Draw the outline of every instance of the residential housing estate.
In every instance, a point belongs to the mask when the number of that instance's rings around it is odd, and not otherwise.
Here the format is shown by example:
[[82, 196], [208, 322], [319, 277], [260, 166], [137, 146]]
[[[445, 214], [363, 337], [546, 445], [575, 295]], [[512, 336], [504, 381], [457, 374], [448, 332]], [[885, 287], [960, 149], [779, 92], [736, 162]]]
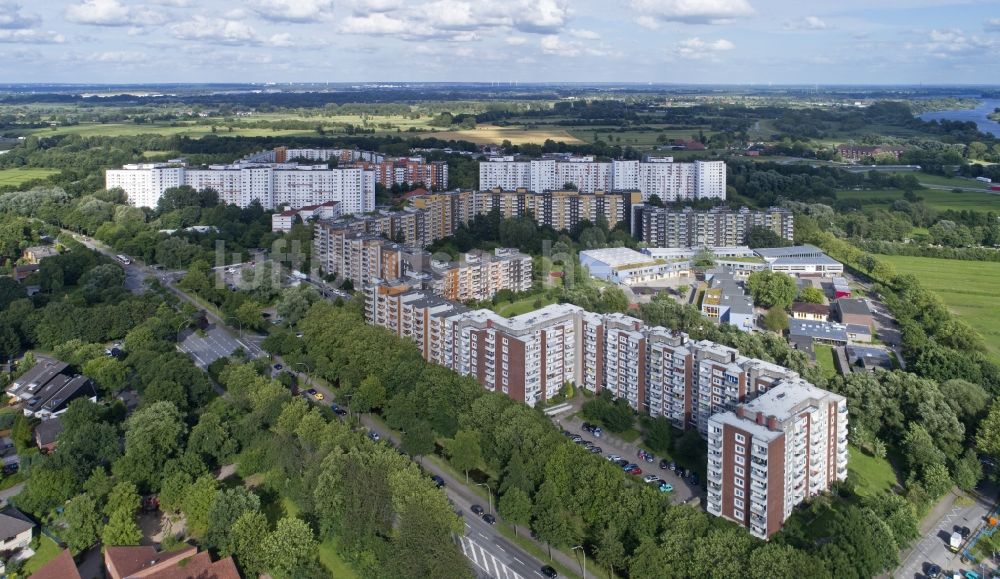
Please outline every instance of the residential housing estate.
[[655, 207], [646, 205], [638, 209], [632, 223], [634, 235], [651, 246], [667, 248], [737, 246], [747, 243], [747, 237], [754, 226], [766, 227], [784, 239], [792, 240], [794, 235], [794, 217], [791, 211], [775, 207], [764, 210], [751, 210], [745, 207], [735, 211], [725, 207], [718, 207], [703, 211], [687, 208], [679, 209]]
[[[620, 313], [596, 314], [570, 304], [557, 304], [507, 319], [487, 309], [473, 310], [430, 293], [384, 282], [365, 288], [366, 320], [414, 342], [425, 359], [474, 378], [487, 389], [533, 406], [557, 396], [567, 382], [595, 393], [608, 389], [614, 397], [625, 399], [635, 410], [667, 418], [676, 428], [695, 429], [711, 438], [719, 428], [746, 438], [748, 433], [770, 443], [789, 434], [790, 461], [802, 456], [793, 445], [810, 426], [804, 416], [816, 414], [809, 400], [826, 400], [834, 396], [807, 384], [797, 373], [781, 366], [742, 355], [735, 349], [705, 340], [696, 341], [680, 331], [647, 326], [640, 320]], [[767, 447], [774, 464], [768, 484], [754, 487], [758, 501], [774, 514], [763, 519], [747, 516], [750, 506], [746, 487], [751, 474], [734, 475], [735, 468], [748, 469], [746, 449], [710, 445], [710, 461], [709, 512], [735, 520], [762, 538], [771, 535], [788, 516], [791, 506], [827, 488], [810, 477], [807, 491], [799, 478], [782, 479], [779, 460], [785, 460], [780, 442]], [[846, 477], [839, 454], [821, 469], [829, 482]], [[742, 416], [754, 416], [741, 409], [757, 400], [766, 409], [761, 427], [752, 418], [744, 425]], [[842, 398], [836, 408], [837, 429], [828, 440], [846, 437], [846, 416], [840, 412]], [[770, 399], [802, 400], [802, 404], [772, 409]], [[732, 510], [732, 496], [747, 502], [744, 509]], [[726, 477], [716, 475], [715, 462], [725, 465]], [[812, 441], [818, 440], [820, 426], [815, 422]], [[775, 434], [763, 434], [770, 427]]]
[[665, 202], [710, 198], [726, 199], [726, 167], [724, 161], [696, 161], [692, 163], [675, 163], [671, 157], [649, 158], [645, 161], [629, 160], [598, 162], [591, 156], [575, 156], [563, 154], [549, 154], [540, 159], [522, 160], [512, 156], [494, 157], [480, 164], [480, 188], [516, 190], [522, 188], [539, 192], [559, 190], [571, 184], [582, 192], [637, 190], [641, 193], [643, 202], [655, 195]]

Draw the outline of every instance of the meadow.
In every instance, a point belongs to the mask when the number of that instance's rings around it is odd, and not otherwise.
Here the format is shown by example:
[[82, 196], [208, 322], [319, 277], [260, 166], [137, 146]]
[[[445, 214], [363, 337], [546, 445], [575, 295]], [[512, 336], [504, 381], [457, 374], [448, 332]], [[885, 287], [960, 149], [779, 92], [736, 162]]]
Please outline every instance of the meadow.
[[0, 186], [11, 185], [18, 186], [25, 182], [36, 179], [43, 179], [60, 172], [58, 170], [43, 168], [20, 168], [13, 168], [0, 170]]
[[[966, 210], [991, 211], [1000, 212], [1000, 195], [987, 192], [982, 193], [969, 191], [955, 192], [947, 190], [931, 189], [921, 189], [914, 192], [917, 196], [922, 198], [927, 205], [937, 210], [944, 211], [949, 209], [958, 211]], [[888, 206], [894, 201], [903, 198], [903, 190], [864, 190], [860, 191], [850, 190], [837, 192], [837, 198], [841, 200], [859, 200], [865, 205], [881, 205]]]
[[914, 274], [924, 286], [940, 296], [948, 308], [978, 331], [983, 337], [990, 355], [1000, 361], [1000, 309], [996, 300], [997, 289], [1000, 285], [1000, 263], [903, 256], [880, 255], [879, 258], [892, 265], [898, 273]]

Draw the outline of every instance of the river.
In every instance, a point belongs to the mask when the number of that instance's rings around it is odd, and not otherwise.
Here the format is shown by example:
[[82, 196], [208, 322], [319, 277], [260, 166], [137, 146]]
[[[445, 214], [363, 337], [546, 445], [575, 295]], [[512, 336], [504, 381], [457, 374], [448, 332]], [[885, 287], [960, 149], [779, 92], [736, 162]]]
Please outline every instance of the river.
[[987, 118], [987, 115], [993, 112], [996, 108], [1000, 107], [1000, 99], [982, 99], [977, 107], [973, 109], [968, 109], [937, 111], [929, 112], [919, 115], [919, 118], [926, 121], [944, 119], [963, 122], [972, 121], [976, 123], [979, 131], [1000, 137], [1000, 123]]

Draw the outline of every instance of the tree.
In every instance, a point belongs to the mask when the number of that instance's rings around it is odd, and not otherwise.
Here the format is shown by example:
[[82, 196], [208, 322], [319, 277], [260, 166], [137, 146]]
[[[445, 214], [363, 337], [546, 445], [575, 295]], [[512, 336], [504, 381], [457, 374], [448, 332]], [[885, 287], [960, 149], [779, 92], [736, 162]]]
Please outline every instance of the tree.
[[315, 558], [316, 544], [312, 531], [306, 523], [300, 519], [292, 517], [284, 517], [278, 521], [276, 528], [267, 535], [262, 544], [258, 546], [262, 551], [264, 566], [273, 573], [285, 576], [294, 576], [299, 569], [305, 566]]
[[799, 294], [799, 300], [808, 303], [823, 304], [825, 300], [825, 295], [821, 289], [813, 287], [808, 287], [801, 290]]
[[[264, 514], [257, 511], [249, 511], [240, 516], [231, 528], [231, 553], [235, 558], [237, 564], [245, 577], [255, 577], [266, 570], [267, 557], [263, 551], [262, 546], [267, 538], [268, 530], [268, 522]], [[220, 554], [226, 554], [225, 552], [220, 550]]]
[[66, 528], [60, 534], [74, 554], [78, 554], [86, 550], [96, 543], [102, 534], [104, 523], [97, 501], [88, 492], [76, 496], [67, 503], [63, 517]]
[[747, 234], [746, 243], [751, 249], [764, 248], [785, 247], [791, 244], [788, 240], [782, 237], [772, 229], [766, 226], [754, 225]]
[[787, 329], [789, 325], [789, 321], [787, 313], [782, 309], [775, 307], [769, 310], [763, 317], [762, 323], [765, 328], [776, 333], [780, 333]]
[[241, 324], [243, 328], [257, 330], [261, 328], [264, 322], [261, 305], [255, 301], [251, 300], [247, 300], [238, 307], [235, 312], [235, 318]]
[[198, 478], [188, 488], [181, 506], [189, 532], [196, 537], [201, 537], [208, 529], [210, 515], [216, 499], [217, 491], [217, 481], [210, 473]]
[[655, 452], [664, 453], [668, 453], [672, 451], [673, 447], [673, 428], [666, 417], [661, 416], [649, 420], [645, 434], [645, 440], [648, 447]]
[[88, 361], [83, 367], [83, 373], [94, 380], [104, 393], [108, 393], [119, 392], [124, 388], [126, 379], [126, 365], [114, 358], [104, 356]]
[[467, 430], [459, 430], [453, 439], [445, 441], [444, 449], [449, 457], [452, 464], [455, 468], [465, 473], [468, 484], [468, 472], [473, 469], [480, 468], [483, 461], [481, 448], [478, 435], [475, 431]]
[[996, 398], [992, 403], [986, 418], [981, 421], [976, 436], [976, 444], [979, 451], [996, 459], [1000, 459], [1000, 398]]
[[435, 440], [433, 432], [427, 422], [422, 420], [416, 420], [411, 422], [401, 436], [401, 449], [406, 453], [412, 456], [424, 456], [435, 451]]
[[600, 306], [602, 311], [607, 312], [623, 312], [627, 310], [629, 305], [628, 298], [622, 289], [617, 287], [607, 287], [601, 293], [601, 301]]
[[311, 306], [322, 298], [318, 291], [313, 286], [305, 284], [300, 284], [299, 286], [288, 288], [282, 291], [280, 299], [276, 306], [276, 312], [287, 324], [291, 325], [295, 324], [305, 316]]
[[[516, 487], [510, 487], [500, 497], [498, 505], [498, 511], [504, 518], [508, 522], [514, 525], [529, 525], [532, 509], [531, 501], [527, 493]], [[517, 530], [515, 526], [515, 535], [517, 534]]]
[[216, 549], [222, 554], [231, 555], [236, 552], [236, 538], [233, 532], [235, 525], [245, 514], [258, 512], [261, 506], [259, 497], [251, 491], [241, 487], [234, 487], [218, 493], [212, 506], [208, 520], [208, 527], [205, 536], [205, 544]]
[[753, 297], [755, 303], [766, 308], [778, 307], [782, 309], [787, 309], [795, 298], [797, 291], [794, 279], [784, 273], [762, 270], [751, 273], [746, 283], [747, 289]]
[[626, 560], [626, 552], [624, 544], [622, 542], [621, 534], [616, 525], [611, 524], [601, 529], [598, 537], [597, 546], [595, 555], [598, 562], [608, 568], [610, 576], [615, 576], [615, 568], [624, 568]]
[[178, 456], [187, 428], [177, 408], [169, 402], [160, 401], [138, 410], [126, 421], [125, 438], [125, 453], [114, 465], [114, 474], [133, 481], [142, 488], [158, 489], [163, 466], [170, 459]]
[[102, 540], [105, 545], [120, 546], [137, 545], [142, 537], [142, 533], [135, 521], [136, 514], [140, 506], [140, 498], [135, 485], [129, 482], [120, 482], [112, 489], [104, 508], [104, 513], [109, 517], [102, 533]]
[[362, 413], [368, 412], [382, 407], [386, 400], [386, 390], [381, 380], [376, 375], [369, 375], [360, 383], [351, 400], [351, 404], [357, 412]]
[[532, 514], [532, 526], [538, 538], [548, 543], [550, 560], [551, 558], [551, 546], [561, 547], [567, 545], [573, 538], [573, 527], [559, 497], [555, 481], [547, 480], [541, 486], [536, 496]]

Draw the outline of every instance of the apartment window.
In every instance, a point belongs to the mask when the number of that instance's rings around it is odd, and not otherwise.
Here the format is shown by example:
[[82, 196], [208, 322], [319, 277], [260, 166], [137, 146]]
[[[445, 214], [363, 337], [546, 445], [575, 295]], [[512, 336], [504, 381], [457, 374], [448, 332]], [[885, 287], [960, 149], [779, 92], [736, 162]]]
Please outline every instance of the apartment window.
[[733, 516], [735, 519], [742, 520], [744, 519], [744, 514], [742, 510], [739, 510], [734, 508], [733, 512]]
[[734, 452], [738, 455], [740, 455], [745, 454], [745, 447], [740, 444], [736, 444], [734, 448]]
[[743, 487], [744, 485], [744, 479], [743, 479], [739, 477], [734, 477], [733, 481], [735, 487]]
[[743, 455], [739, 454], [734, 457], [734, 462], [739, 465], [744, 465], [745, 463], [745, 459]]
[[741, 434], [737, 433], [736, 435], [735, 433], [735, 438], [736, 442], [740, 444], [744, 444], [746, 441], [745, 436]]
[[734, 471], [735, 475], [741, 477], [745, 475], [745, 471], [742, 467], [738, 466], [734, 466]]
[[744, 491], [740, 488], [735, 488], [734, 491], [734, 495], [739, 498], [743, 498], [745, 495]]
[[744, 508], [745, 504], [743, 500], [736, 498], [738, 499], [734, 499], [734, 506], [737, 508], [742, 510]]

